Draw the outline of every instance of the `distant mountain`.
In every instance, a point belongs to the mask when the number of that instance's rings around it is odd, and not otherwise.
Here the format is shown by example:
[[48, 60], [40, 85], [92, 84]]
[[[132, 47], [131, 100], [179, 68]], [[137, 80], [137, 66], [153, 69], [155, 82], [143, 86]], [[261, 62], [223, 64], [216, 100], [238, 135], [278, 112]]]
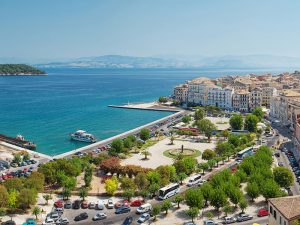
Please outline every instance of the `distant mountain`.
[[255, 55], [217, 56], [213, 57], [199, 56], [173, 56], [169, 55], [165, 56], [145, 57], [124, 56], [118, 55], [103, 55], [105, 56], [90, 57], [86, 57], [62, 61], [39, 64], [36, 65], [43, 68], [68, 67], [78, 68], [82, 67], [93, 68], [201, 68], [226, 68], [230, 69], [239, 68], [249, 69], [254, 68], [295, 68], [300, 67], [300, 58], [283, 56], [261, 55]]

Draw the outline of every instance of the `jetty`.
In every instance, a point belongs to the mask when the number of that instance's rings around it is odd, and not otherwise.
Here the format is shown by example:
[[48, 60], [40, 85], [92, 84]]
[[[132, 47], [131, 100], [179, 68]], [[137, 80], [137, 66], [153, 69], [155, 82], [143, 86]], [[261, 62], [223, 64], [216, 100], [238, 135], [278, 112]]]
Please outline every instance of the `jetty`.
[[155, 125], [168, 120], [171, 122], [182, 116], [186, 115], [189, 111], [182, 110], [180, 111], [174, 111], [177, 112], [173, 114], [157, 120], [141, 126], [125, 132], [95, 143], [76, 149], [68, 152], [57, 155], [52, 158], [56, 159], [63, 158], [72, 156], [73, 155], [78, 152], [87, 152], [92, 151], [92, 150], [106, 145], [112, 142], [113, 140], [118, 139], [122, 139], [130, 135], [134, 135], [139, 133], [140, 131], [141, 130], [145, 128], [149, 128]]
[[140, 110], [158, 111], [174, 112], [178, 112], [182, 111], [182, 109], [177, 107], [163, 104], [161, 104], [157, 102], [151, 102], [149, 103], [134, 103], [122, 105], [108, 105], [108, 107], [115, 108], [129, 109]]

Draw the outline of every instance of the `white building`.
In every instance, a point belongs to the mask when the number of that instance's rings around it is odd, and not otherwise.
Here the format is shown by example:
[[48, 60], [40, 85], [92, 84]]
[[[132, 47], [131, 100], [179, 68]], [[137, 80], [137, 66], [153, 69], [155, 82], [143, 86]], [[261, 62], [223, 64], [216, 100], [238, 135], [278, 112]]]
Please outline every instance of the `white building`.
[[235, 91], [231, 88], [223, 88], [215, 86], [216, 87], [210, 87], [208, 90], [207, 101], [207, 105], [208, 105], [219, 107], [225, 109], [232, 109], [232, 96], [234, 92]]
[[215, 87], [215, 85], [210, 79], [206, 78], [198, 78], [191, 81], [188, 86], [188, 103], [194, 104], [197, 105], [206, 106], [207, 104], [208, 96], [208, 92], [210, 87]]

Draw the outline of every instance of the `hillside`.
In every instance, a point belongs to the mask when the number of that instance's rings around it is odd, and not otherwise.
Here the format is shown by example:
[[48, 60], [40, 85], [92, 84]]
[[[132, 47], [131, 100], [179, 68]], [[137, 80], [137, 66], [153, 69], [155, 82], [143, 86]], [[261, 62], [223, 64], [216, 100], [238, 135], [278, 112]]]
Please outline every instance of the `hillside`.
[[0, 75], [5, 76], [20, 75], [18, 76], [25, 75], [45, 75], [47, 74], [43, 71], [31, 66], [24, 64], [0, 64]]

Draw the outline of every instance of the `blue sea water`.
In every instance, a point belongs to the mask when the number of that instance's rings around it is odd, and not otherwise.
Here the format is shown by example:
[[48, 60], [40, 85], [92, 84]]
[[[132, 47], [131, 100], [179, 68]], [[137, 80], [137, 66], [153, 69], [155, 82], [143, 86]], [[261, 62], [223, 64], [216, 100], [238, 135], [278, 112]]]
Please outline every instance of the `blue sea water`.
[[174, 69], [83, 69], [57, 68], [55, 69], [46, 69], [48, 76], [31, 77], [19, 76], [0, 76], [0, 133], [12, 136], [21, 133], [26, 139], [34, 141], [37, 145], [37, 151], [50, 155], [55, 155], [86, 145], [78, 142], [70, 141], [69, 134], [79, 129], [87, 130], [101, 140], [123, 132], [171, 114], [167, 112], [161, 112], [107, 108], [111, 104], [124, 104], [128, 102], [144, 102], [156, 100], [159, 96], [171, 94], [174, 86], [196, 77], [202, 76], [213, 77], [228, 74], [244, 74], [248, 72], [234, 71], [209, 71]]

